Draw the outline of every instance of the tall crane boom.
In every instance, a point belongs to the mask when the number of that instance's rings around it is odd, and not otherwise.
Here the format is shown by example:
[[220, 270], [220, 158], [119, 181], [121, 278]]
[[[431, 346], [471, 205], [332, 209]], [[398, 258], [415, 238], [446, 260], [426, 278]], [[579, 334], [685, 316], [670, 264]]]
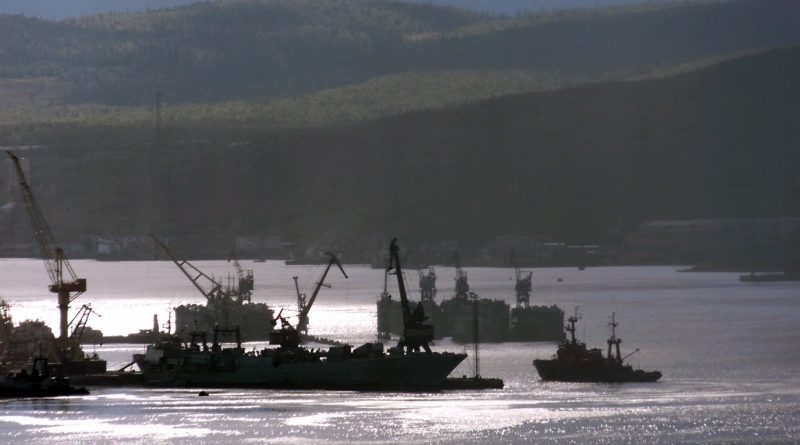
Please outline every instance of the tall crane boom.
[[[190, 263], [189, 261], [179, 256], [152, 234], [149, 235], [154, 241], [171, 259], [198, 290], [202, 293], [209, 303], [215, 302], [217, 297], [221, 294], [222, 285]], [[204, 280], [210, 288], [203, 287], [200, 282]]]
[[412, 312], [406, 292], [399, 254], [399, 248], [397, 244], [397, 240], [395, 237], [390, 244], [390, 263], [387, 270], [393, 269], [397, 277], [402, 309], [404, 330], [403, 337], [398, 345], [401, 350], [405, 347], [408, 352], [418, 352], [421, 346], [428, 353], [432, 352], [428, 344], [434, 339], [434, 327], [423, 323], [428, 318], [424, 312], [424, 308], [420, 302]]
[[346, 279], [349, 278], [348, 277], [336, 256], [331, 253], [326, 252], [330, 259], [320, 279], [317, 283], [313, 292], [307, 304], [304, 305], [298, 317], [298, 331], [305, 333], [307, 332], [308, 320], [308, 314], [322, 286], [325, 286], [324, 281], [331, 267], [336, 264]]
[[55, 242], [49, 227], [36, 201], [25, 175], [18, 157], [14, 153], [6, 151], [13, 163], [22, 195], [38, 247], [50, 280], [49, 291], [58, 294], [58, 305], [60, 312], [60, 329], [59, 338], [66, 341], [68, 337], [68, 305], [87, 289], [86, 280], [82, 278], [78, 278], [65, 255], [63, 249], [54, 246]]

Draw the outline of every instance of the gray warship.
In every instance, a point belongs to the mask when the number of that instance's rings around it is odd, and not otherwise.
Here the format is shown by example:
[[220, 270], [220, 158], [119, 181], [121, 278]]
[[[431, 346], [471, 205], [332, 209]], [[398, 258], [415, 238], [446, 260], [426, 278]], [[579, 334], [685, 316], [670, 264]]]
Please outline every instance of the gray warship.
[[[404, 331], [397, 345], [385, 351], [382, 343], [367, 343], [354, 349], [347, 345], [330, 347], [325, 350], [300, 346], [300, 333], [279, 313], [274, 322], [280, 321], [282, 326], [271, 335], [270, 342], [280, 344], [277, 348], [265, 348], [259, 351], [245, 351], [241, 346], [241, 330], [214, 327], [212, 345], [207, 344], [206, 333], [195, 331], [190, 334], [189, 343], [184, 343], [176, 336], [149, 346], [144, 354], [135, 354], [134, 358], [147, 384], [161, 386], [212, 387], [245, 387], [302, 389], [307, 388], [353, 390], [439, 390], [452, 370], [466, 358], [466, 353], [431, 352], [429, 343], [433, 338], [433, 327], [425, 323], [426, 317], [421, 303], [412, 310], [406, 295], [396, 240], [391, 243], [392, 260], [391, 267], [397, 276], [403, 312]], [[224, 347], [220, 341], [224, 335], [235, 335], [235, 347]]]
[[268, 340], [273, 328], [269, 322], [274, 316], [274, 311], [266, 304], [253, 302], [254, 279], [252, 270], [244, 270], [233, 256], [231, 260], [236, 271], [236, 284], [230, 284], [226, 287], [177, 254], [159, 239], [152, 235], [152, 239], [170, 258], [205, 298], [207, 304], [184, 304], [174, 308], [176, 331], [200, 331], [211, 332], [216, 325], [231, 326], [239, 326], [242, 338], [246, 341]]

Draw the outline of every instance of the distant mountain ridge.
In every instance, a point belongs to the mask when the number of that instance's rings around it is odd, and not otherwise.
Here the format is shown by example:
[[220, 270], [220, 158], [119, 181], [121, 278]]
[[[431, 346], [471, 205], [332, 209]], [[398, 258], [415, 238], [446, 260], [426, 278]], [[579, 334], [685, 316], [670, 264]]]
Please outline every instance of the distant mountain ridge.
[[[148, 10], [168, 8], [196, 3], [203, 0], [68, 0], [3, 0], [0, 4], [0, 14], [20, 14], [52, 20], [57, 20], [113, 12], [140, 12]], [[428, 3], [446, 6], [452, 6], [468, 10], [501, 14], [514, 14], [520, 12], [534, 12], [583, 8], [590, 8], [670, 1], [686, 1], [684, 0], [490, 0], [399, 0], [414, 3]]]
[[416, 240], [484, 241], [501, 234], [551, 234], [559, 239], [582, 242], [613, 239], [622, 231], [648, 219], [786, 216], [797, 200], [792, 192], [800, 166], [800, 85], [796, 81], [800, 66], [800, 46], [762, 52], [668, 78], [631, 82], [608, 82], [547, 92], [512, 95], [450, 108], [414, 112], [350, 125], [283, 130], [201, 125], [185, 129], [166, 129], [161, 144], [154, 144], [154, 130], [129, 133], [98, 129], [51, 143], [51, 149], [29, 152], [42, 204], [59, 227], [72, 233], [212, 233], [216, 234], [271, 233], [293, 240], [371, 250], [393, 235]]
[[152, 9], [170, 8], [198, 2], [200, 0], [65, 0], [3, 0], [0, 4], [0, 14], [22, 14], [26, 16], [54, 20], [114, 12], [140, 12]]
[[244, 0], [199, 3], [173, 10], [137, 14], [93, 16], [56, 23], [12, 16], [0, 16], [0, 79], [47, 84], [48, 97], [68, 103], [98, 103], [106, 105], [139, 105], [152, 102], [156, 92], [162, 92], [165, 101], [194, 103], [283, 98], [364, 82], [377, 77], [404, 73], [464, 70], [523, 70], [547, 73], [563, 84], [577, 84], [608, 78], [615, 73], [636, 73], [724, 54], [800, 43], [800, 3], [794, 0], [749, 0], [685, 5], [652, 10], [621, 10], [611, 14], [576, 13], [543, 18], [495, 19], [457, 9], [396, 2], [347, 0]]

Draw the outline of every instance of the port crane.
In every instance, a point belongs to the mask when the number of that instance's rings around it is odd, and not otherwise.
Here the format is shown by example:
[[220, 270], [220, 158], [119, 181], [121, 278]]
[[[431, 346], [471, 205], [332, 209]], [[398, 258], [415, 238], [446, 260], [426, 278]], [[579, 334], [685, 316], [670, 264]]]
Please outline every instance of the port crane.
[[339, 269], [347, 280], [348, 277], [337, 257], [331, 253], [325, 252], [330, 258], [328, 263], [314, 289], [311, 296], [306, 304], [305, 294], [300, 293], [297, 277], [293, 277], [298, 298], [298, 323], [296, 328], [291, 325], [282, 314], [282, 309], [272, 322], [275, 326], [279, 320], [281, 323], [281, 329], [270, 334], [270, 343], [275, 344], [279, 344], [284, 347], [297, 347], [300, 342], [300, 336], [307, 334], [308, 324], [308, 314], [318, 294], [322, 287], [331, 287], [323, 282], [334, 263]]
[[75, 324], [70, 337], [75, 343], [80, 344], [81, 340], [89, 318], [93, 313], [99, 317], [103, 317], [93, 309], [90, 304], [84, 304], [77, 312], [76, 314], [70, 322], [70, 325]]
[[38, 247], [50, 280], [49, 291], [58, 295], [58, 306], [60, 314], [59, 333], [60, 348], [64, 350], [68, 347], [69, 333], [68, 312], [70, 304], [83, 293], [87, 290], [87, 279], [77, 277], [62, 248], [55, 247], [55, 241], [51, 231], [36, 201], [21, 165], [19, 157], [12, 152], [6, 151], [12, 161], [22, 195]]
[[429, 344], [434, 339], [434, 326], [424, 323], [427, 317], [420, 301], [412, 312], [407, 296], [399, 256], [399, 248], [397, 244], [397, 240], [395, 237], [390, 244], [390, 263], [386, 271], [394, 270], [394, 273], [397, 277], [398, 285], [401, 301], [403, 320], [403, 336], [398, 344], [398, 349], [402, 350], [405, 348], [407, 352], [419, 352], [420, 347], [427, 353], [432, 353]]
[[206, 299], [209, 304], [215, 304], [221, 302], [226, 296], [222, 290], [222, 285], [213, 278], [203, 272], [191, 263], [174, 252], [164, 243], [152, 234], [149, 235], [154, 241], [170, 258]]

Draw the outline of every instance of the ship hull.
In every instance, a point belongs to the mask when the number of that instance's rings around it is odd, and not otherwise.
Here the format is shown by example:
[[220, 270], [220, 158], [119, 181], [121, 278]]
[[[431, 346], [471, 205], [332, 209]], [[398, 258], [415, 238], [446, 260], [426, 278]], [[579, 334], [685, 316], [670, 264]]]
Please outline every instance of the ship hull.
[[534, 360], [533, 364], [542, 380], [547, 381], [578, 382], [613, 383], [634, 382], [654, 382], [660, 379], [662, 375], [659, 371], [650, 371], [634, 370], [628, 366], [609, 366], [590, 364], [583, 365], [572, 362], [561, 362], [557, 360]]
[[290, 357], [241, 356], [213, 358], [204, 353], [188, 357], [172, 369], [161, 366], [149, 366], [145, 363], [140, 364], [146, 384], [157, 386], [270, 388], [299, 389], [384, 390], [439, 390], [448, 375], [465, 358], [466, 354], [440, 353], [415, 353], [394, 356], [390, 355], [362, 358], [293, 361]]

